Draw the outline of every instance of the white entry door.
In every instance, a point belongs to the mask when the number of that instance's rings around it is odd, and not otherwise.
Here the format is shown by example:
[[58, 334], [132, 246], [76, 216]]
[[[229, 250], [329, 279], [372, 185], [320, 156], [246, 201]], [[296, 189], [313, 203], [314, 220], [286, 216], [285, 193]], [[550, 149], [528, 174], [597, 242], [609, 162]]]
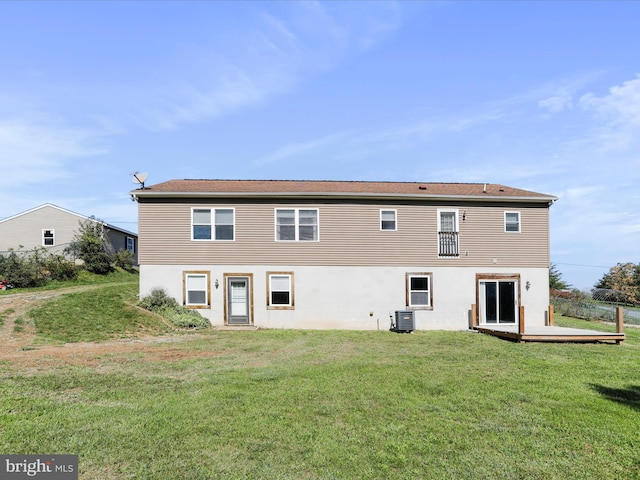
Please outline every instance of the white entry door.
[[480, 310], [480, 323], [509, 324], [516, 323], [518, 308], [518, 281], [515, 279], [506, 279], [504, 280], [480, 280], [478, 286], [479, 290]]
[[237, 325], [247, 325], [251, 323], [250, 312], [250, 284], [249, 277], [227, 277], [227, 323]]

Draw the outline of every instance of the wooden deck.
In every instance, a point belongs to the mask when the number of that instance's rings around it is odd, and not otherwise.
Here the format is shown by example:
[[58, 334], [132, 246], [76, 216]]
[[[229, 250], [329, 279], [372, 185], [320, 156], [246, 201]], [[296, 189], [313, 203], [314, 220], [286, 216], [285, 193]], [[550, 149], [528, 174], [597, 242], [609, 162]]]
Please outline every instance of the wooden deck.
[[625, 340], [625, 334], [623, 333], [560, 327], [554, 326], [526, 326], [523, 332], [519, 332], [519, 328], [518, 324], [508, 325], [493, 325], [483, 324], [476, 327], [479, 332], [519, 342], [552, 342], [575, 343], [614, 343], [619, 344]]

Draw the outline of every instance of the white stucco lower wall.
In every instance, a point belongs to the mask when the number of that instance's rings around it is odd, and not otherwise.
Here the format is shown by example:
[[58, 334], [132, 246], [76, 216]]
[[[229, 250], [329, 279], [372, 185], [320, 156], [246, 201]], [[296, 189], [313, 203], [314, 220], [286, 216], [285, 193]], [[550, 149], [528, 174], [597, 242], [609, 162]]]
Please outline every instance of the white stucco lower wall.
[[[197, 310], [214, 325], [225, 326], [224, 274], [252, 274], [252, 322], [255, 326], [267, 328], [389, 330], [391, 315], [397, 310], [406, 310], [406, 272], [428, 272], [432, 274], [433, 305], [430, 310], [415, 310], [416, 330], [460, 330], [469, 328], [471, 306], [476, 303], [476, 274], [489, 275], [520, 274], [520, 304], [525, 307], [525, 325], [545, 325], [549, 301], [548, 268], [432, 268], [422, 266], [408, 267], [354, 267], [246, 266], [176, 265], [141, 265], [140, 270], [140, 294], [142, 298], [156, 288], [162, 288], [179, 302], [183, 304], [183, 271], [207, 271], [210, 275], [211, 308]], [[271, 310], [267, 308], [267, 272], [294, 272], [294, 310]]]

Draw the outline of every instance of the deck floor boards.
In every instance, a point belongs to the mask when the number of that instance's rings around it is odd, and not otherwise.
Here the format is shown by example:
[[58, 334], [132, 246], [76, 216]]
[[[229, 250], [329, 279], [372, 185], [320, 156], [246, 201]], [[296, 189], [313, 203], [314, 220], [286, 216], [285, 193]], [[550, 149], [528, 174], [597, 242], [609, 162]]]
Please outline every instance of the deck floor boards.
[[553, 326], [525, 326], [524, 332], [518, 333], [518, 325], [492, 325], [482, 324], [477, 327], [477, 331], [490, 335], [522, 342], [547, 342], [570, 343], [613, 342], [618, 344], [625, 340], [625, 334], [621, 333]]

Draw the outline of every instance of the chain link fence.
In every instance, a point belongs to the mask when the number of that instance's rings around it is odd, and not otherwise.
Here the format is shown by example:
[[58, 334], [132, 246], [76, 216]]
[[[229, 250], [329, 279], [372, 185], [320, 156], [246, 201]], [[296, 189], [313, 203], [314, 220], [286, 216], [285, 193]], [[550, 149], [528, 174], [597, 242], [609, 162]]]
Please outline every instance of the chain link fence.
[[615, 300], [623, 298], [622, 293], [614, 290], [600, 289], [596, 289], [590, 292], [573, 292], [551, 290], [550, 300], [556, 314], [593, 321], [615, 322], [615, 315], [616, 307], [621, 306], [624, 310], [624, 324], [631, 324], [640, 325], [640, 307], [623, 303]]

